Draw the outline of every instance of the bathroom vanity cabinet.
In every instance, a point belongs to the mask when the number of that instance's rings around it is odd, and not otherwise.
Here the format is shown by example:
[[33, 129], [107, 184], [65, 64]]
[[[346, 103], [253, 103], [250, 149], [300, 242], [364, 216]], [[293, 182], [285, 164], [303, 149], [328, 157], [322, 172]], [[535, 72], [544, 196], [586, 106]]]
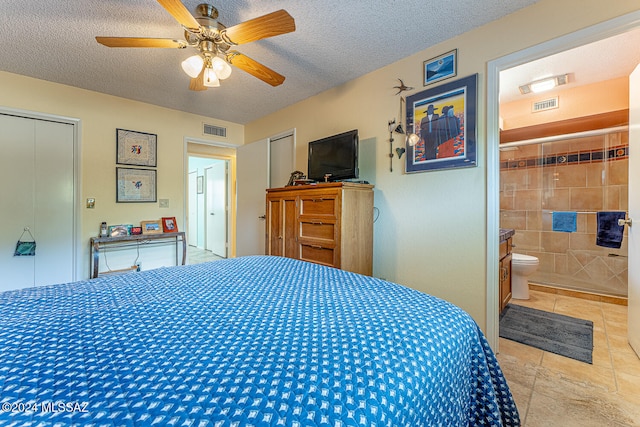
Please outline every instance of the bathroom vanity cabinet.
[[512, 298], [511, 268], [512, 254], [512, 237], [514, 233], [514, 230], [508, 230], [500, 229], [499, 262], [499, 286], [500, 308], [501, 313]]

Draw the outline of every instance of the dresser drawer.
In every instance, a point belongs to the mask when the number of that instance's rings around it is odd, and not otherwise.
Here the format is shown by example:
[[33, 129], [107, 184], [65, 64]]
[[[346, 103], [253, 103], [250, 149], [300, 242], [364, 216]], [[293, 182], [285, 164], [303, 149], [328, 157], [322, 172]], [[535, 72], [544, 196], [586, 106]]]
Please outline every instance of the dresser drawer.
[[331, 242], [335, 242], [335, 228], [336, 226], [334, 222], [308, 221], [300, 222], [300, 223], [299, 237], [306, 239], [322, 240]]
[[341, 266], [336, 265], [335, 256], [335, 250], [332, 248], [323, 247], [316, 245], [304, 244], [300, 244], [300, 259], [306, 261], [332, 266], [339, 268]]
[[307, 216], [329, 216], [335, 219], [337, 209], [336, 204], [337, 198], [333, 195], [329, 196], [321, 196], [317, 197], [301, 196], [300, 199], [300, 214]]

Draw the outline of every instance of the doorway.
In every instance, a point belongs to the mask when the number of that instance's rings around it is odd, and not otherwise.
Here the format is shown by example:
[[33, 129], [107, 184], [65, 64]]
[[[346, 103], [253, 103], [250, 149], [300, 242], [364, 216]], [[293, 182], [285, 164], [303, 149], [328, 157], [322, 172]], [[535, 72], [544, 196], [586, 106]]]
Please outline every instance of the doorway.
[[190, 155], [188, 161], [188, 216], [187, 232], [189, 246], [202, 251], [199, 258], [207, 258], [206, 253], [209, 253], [211, 259], [229, 257], [229, 232], [230, 192], [229, 160], [209, 157], [194, 156]]
[[222, 259], [235, 256], [236, 200], [236, 145], [224, 142], [203, 141], [192, 138], [185, 138], [185, 165], [184, 214], [188, 248], [188, 263], [192, 264]]
[[[500, 73], [504, 71], [530, 62], [594, 42], [631, 31], [639, 27], [640, 23], [640, 13], [632, 13], [556, 39], [492, 61], [488, 65], [487, 110], [487, 228], [488, 236], [498, 236], [500, 224], [500, 161], [498, 145], [500, 140], [499, 129], [500, 117], [499, 113]], [[498, 244], [497, 239], [487, 238], [487, 284], [487, 336], [492, 346], [497, 349], [498, 341], [498, 266], [492, 261], [498, 259]]]

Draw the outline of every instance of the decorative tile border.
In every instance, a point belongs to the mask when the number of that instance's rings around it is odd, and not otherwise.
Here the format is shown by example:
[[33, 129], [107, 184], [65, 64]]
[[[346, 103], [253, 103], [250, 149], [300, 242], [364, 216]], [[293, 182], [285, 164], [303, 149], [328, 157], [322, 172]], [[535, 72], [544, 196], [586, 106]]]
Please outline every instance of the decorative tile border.
[[583, 151], [568, 153], [557, 154], [541, 157], [530, 157], [521, 159], [505, 161], [500, 161], [500, 169], [512, 169], [533, 168], [551, 166], [560, 166], [570, 164], [581, 164], [590, 163], [627, 159], [629, 154], [629, 145], [622, 145], [606, 150], [601, 150]]

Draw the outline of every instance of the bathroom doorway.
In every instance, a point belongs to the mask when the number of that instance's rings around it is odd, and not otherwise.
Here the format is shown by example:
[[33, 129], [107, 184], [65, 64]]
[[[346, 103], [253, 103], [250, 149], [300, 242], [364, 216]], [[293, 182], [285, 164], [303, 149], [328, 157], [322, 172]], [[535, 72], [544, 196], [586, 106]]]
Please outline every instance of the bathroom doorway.
[[[500, 138], [499, 128], [508, 128], [509, 124], [503, 121], [500, 112], [506, 100], [507, 83], [503, 78], [503, 72], [515, 71], [522, 67], [538, 65], [546, 59], [559, 59], [563, 53], [617, 36], [629, 36], [640, 28], [640, 13], [635, 12], [631, 14], [588, 28], [504, 57], [490, 62], [488, 66], [487, 117], [488, 121], [487, 136], [490, 143], [487, 149], [488, 163], [488, 231], [497, 235], [500, 227], [501, 192], [505, 191], [500, 180], [501, 163], [498, 145]], [[487, 276], [488, 283], [497, 285], [489, 287], [487, 304], [488, 322], [487, 332], [490, 339], [497, 344], [498, 328], [497, 286], [498, 270], [488, 261]], [[559, 103], [560, 107], [549, 111], [543, 111], [536, 117], [555, 117], [555, 120], [546, 120], [550, 122], [565, 119], [560, 113], [564, 96], [558, 89]], [[562, 60], [553, 63], [556, 67], [562, 65], [565, 71], [549, 70], [551, 76], [566, 73], [574, 73], [573, 78], [578, 73], [568, 61]], [[518, 86], [546, 76], [541, 69], [534, 69], [536, 76], [520, 76], [517, 85], [510, 90], [519, 91]], [[487, 251], [489, 255], [498, 253], [497, 243], [489, 239]], [[599, 67], [594, 67], [593, 58], [598, 56], [585, 55], [593, 69]], [[548, 153], [539, 153], [539, 161], [545, 162]], [[619, 69], [610, 62], [602, 61], [612, 69]], [[534, 159], [519, 159], [518, 163], [522, 161], [534, 161]], [[604, 57], [609, 58], [609, 53], [621, 50], [613, 49]], [[536, 100], [545, 100], [556, 96], [549, 96]], [[548, 179], [555, 179], [552, 171]], [[622, 53], [628, 56], [628, 49]], [[576, 84], [585, 82], [582, 78]], [[627, 69], [627, 76], [632, 71]], [[604, 143], [611, 145], [611, 140]], [[570, 89], [569, 85], [562, 89]], [[604, 80], [620, 77], [616, 76]], [[528, 103], [533, 104], [530, 98]], [[546, 147], [548, 152], [551, 147]], [[526, 180], [524, 184], [531, 182]], [[528, 177], [522, 179], [533, 179]], [[605, 198], [610, 197], [610, 193]]]

